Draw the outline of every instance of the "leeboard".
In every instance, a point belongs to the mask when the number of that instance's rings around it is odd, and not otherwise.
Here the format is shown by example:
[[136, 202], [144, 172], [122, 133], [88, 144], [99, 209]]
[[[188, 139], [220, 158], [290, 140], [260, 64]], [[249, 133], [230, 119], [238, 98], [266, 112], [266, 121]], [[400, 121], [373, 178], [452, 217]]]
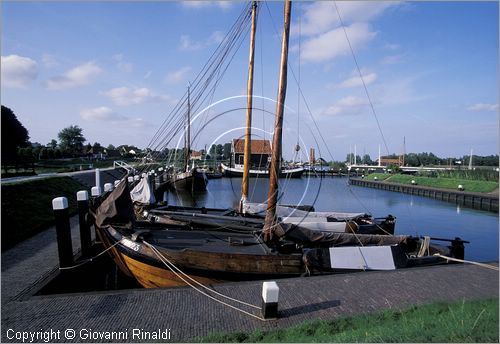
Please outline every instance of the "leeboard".
[[356, 247], [333, 247], [329, 248], [331, 267], [335, 269], [345, 269], [368, 270], [396, 270], [391, 246], [358, 246]]

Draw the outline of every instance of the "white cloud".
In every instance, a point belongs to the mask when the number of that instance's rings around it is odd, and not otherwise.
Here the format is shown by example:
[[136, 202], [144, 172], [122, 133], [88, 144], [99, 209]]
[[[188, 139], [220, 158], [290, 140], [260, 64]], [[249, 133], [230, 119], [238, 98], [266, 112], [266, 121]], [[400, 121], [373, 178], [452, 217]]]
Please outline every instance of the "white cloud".
[[184, 81], [186, 77], [191, 70], [191, 67], [183, 67], [181, 68], [168, 74], [165, 78], [165, 82], [171, 84], [175, 84]]
[[108, 107], [103, 106], [99, 107], [90, 109], [83, 109], [80, 113], [81, 118], [88, 121], [118, 121], [123, 120], [128, 118], [118, 114]]
[[193, 41], [189, 35], [181, 35], [180, 37], [179, 50], [184, 51], [194, 51], [199, 50], [212, 45], [219, 44], [224, 40], [225, 34], [220, 31], [214, 31], [209, 37], [202, 41]]
[[182, 51], [193, 51], [202, 49], [204, 45], [200, 42], [193, 42], [190, 37], [189, 35], [181, 35], [180, 38], [179, 49]]
[[126, 87], [118, 87], [102, 93], [110, 98], [116, 105], [125, 106], [135, 104], [139, 104], [144, 103], [150, 101], [167, 101], [171, 100], [171, 97], [164, 95], [158, 95], [154, 93], [147, 88], [136, 88], [134, 89]]
[[404, 56], [404, 54], [399, 54], [395, 55], [391, 55], [387, 56], [382, 59], [381, 63], [387, 65], [396, 64], [401, 62]]
[[[305, 7], [303, 17], [301, 24], [301, 34], [306, 35], [318, 35], [340, 25], [334, 2], [328, 1], [319, 1]], [[401, 3], [397, 1], [380, 2], [382, 1], [342, 1], [336, 3], [341, 15], [344, 25], [356, 22], [367, 22], [377, 17], [390, 7], [399, 5]], [[294, 22], [293, 29], [294, 34], [298, 32], [298, 25]]]
[[343, 81], [336, 86], [339, 88], [351, 88], [356, 87], [363, 86], [363, 80], [365, 85], [368, 85], [374, 82], [377, 78], [377, 74], [375, 73], [365, 73], [361, 72], [363, 79], [361, 79], [357, 71], [355, 71], [354, 76]]
[[59, 64], [57, 60], [54, 56], [50, 54], [44, 53], [42, 56], [42, 61], [45, 67], [48, 68], [53, 68], [58, 66]]
[[78, 66], [68, 71], [62, 75], [54, 77], [47, 81], [46, 85], [48, 89], [53, 90], [62, 90], [81, 86], [86, 85], [91, 83], [95, 76], [99, 75], [102, 71], [100, 67], [91, 61], [84, 64]]
[[38, 67], [37, 62], [30, 58], [16, 55], [10, 55], [6, 56], [1, 56], [1, 81], [3, 86], [15, 88], [25, 88], [38, 77]]
[[214, 31], [209, 37], [207, 41], [207, 43], [208, 45], [213, 44], [220, 44], [224, 39], [226, 34], [224, 32], [220, 31]]
[[131, 72], [133, 68], [133, 64], [128, 62], [125, 62], [123, 58], [123, 54], [116, 54], [112, 56], [112, 59], [117, 62], [116, 66], [120, 71], [127, 72], [127, 73]]
[[393, 51], [398, 50], [400, 47], [400, 45], [396, 44], [388, 43], [386, 44], [385, 44], [384, 48], [388, 50]]
[[476, 112], [489, 112], [498, 111], [499, 107], [498, 104], [497, 104], [478, 103], [467, 107], [468, 112], [469, 111]]
[[333, 105], [327, 108], [323, 112], [323, 114], [336, 116], [337, 115], [357, 115], [365, 113], [367, 109], [369, 102], [365, 99], [353, 96], [347, 96], [339, 100]]
[[[302, 57], [304, 62], [319, 62], [329, 60], [341, 55], [350, 54], [350, 49], [342, 28], [337, 28], [304, 42], [302, 50]], [[363, 23], [356, 23], [346, 27], [346, 29], [352, 48], [356, 50], [361, 46], [372, 40], [376, 36], [376, 32], [372, 32], [367, 24]]]
[[200, 9], [209, 7], [214, 6], [216, 6], [222, 9], [227, 9], [231, 7], [231, 1], [227, 0], [228, 1], [211, 1], [203, 0], [199, 1], [195, 0], [187, 0], [189, 1], [184, 1], [183, 0], [182, 5], [187, 8]]

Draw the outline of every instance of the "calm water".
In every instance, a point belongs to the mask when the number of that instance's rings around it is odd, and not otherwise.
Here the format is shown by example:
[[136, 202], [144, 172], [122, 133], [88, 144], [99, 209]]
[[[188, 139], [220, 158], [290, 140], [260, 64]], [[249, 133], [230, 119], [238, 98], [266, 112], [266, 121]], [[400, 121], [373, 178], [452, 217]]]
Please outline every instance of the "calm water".
[[[313, 204], [317, 211], [368, 212], [375, 216], [384, 216], [391, 214], [397, 217], [396, 234], [427, 235], [438, 237], [451, 238], [458, 236], [471, 242], [466, 247], [466, 259], [481, 261], [498, 261], [499, 253], [499, 218], [497, 213], [475, 210], [452, 204], [423, 197], [362, 187], [351, 186], [347, 184], [347, 178], [312, 178], [304, 177], [300, 179], [280, 180], [281, 204]], [[170, 204], [203, 206], [210, 207], [236, 207], [241, 196], [241, 178], [223, 178], [209, 181], [208, 191], [192, 196], [188, 194], [170, 194], [168, 200]], [[250, 191], [251, 201], [262, 202], [266, 200], [267, 196], [268, 180], [262, 179], [250, 179]]]

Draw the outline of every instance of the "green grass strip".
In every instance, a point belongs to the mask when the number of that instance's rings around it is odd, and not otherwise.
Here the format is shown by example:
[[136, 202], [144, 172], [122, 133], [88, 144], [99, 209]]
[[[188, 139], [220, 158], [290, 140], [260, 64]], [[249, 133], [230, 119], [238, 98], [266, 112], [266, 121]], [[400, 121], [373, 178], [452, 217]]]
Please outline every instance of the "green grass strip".
[[267, 331], [243, 332], [230, 334], [214, 333], [197, 340], [198, 342], [336, 342], [352, 343], [357, 342], [419, 342], [423, 343], [444, 342], [462, 343], [467, 342], [499, 342], [499, 325], [498, 298], [486, 300], [464, 301], [452, 304], [440, 303], [414, 307], [404, 310], [389, 310], [374, 314], [361, 315], [330, 320], [308, 321], [293, 327]]
[[87, 188], [70, 177], [54, 177], [50, 178], [32, 180], [23, 182], [1, 185], [2, 227], [2, 250], [11, 247], [17, 243], [30, 237], [38, 233], [54, 223], [54, 217], [52, 207], [52, 200], [57, 197], [64, 197], [68, 198], [69, 208], [70, 215], [77, 211], [76, 192]]
[[374, 173], [365, 177], [369, 180], [375, 180], [375, 176], [380, 181], [402, 184], [411, 184], [412, 179], [416, 181], [417, 185], [438, 188], [458, 190], [458, 185], [462, 185], [465, 191], [473, 192], [486, 193], [492, 192], [498, 188], [499, 182], [478, 180], [473, 180], [456, 178], [434, 177], [427, 177], [397, 174], [388, 174]]

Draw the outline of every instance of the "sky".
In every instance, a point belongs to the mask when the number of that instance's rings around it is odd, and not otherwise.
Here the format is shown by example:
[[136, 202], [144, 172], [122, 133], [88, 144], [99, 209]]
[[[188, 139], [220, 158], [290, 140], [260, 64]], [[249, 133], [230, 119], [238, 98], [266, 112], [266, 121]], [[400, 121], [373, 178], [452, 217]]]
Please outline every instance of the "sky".
[[[284, 158], [307, 159], [310, 147], [327, 160], [344, 160], [350, 151], [377, 159], [380, 145], [382, 154], [408, 152], [432, 152], [441, 157], [459, 157], [470, 154], [485, 155], [498, 154], [499, 146], [498, 70], [499, 16], [498, 2], [440, 2], [320, 1], [322, 2], [293, 2], [283, 149]], [[218, 1], [94, 2], [25, 2], [1, 1], [1, 104], [11, 108], [28, 131], [32, 142], [49, 143], [63, 127], [79, 125], [89, 143], [99, 142], [102, 146], [128, 144], [146, 148], [162, 122], [171, 120], [169, 114], [223, 38], [244, 7], [244, 2]], [[195, 150], [241, 137], [245, 123], [245, 111], [249, 39], [245, 37], [214, 95], [209, 113], [193, 114], [193, 131], [200, 131], [193, 143]], [[254, 107], [254, 137], [270, 139], [273, 124], [278, 81], [283, 2], [259, 3], [255, 56]], [[180, 135], [169, 146], [182, 145]], [[302, 146], [298, 154], [293, 153], [297, 142]], [[343, 20], [341, 26], [335, 4]], [[304, 98], [298, 97], [300, 87]]]

